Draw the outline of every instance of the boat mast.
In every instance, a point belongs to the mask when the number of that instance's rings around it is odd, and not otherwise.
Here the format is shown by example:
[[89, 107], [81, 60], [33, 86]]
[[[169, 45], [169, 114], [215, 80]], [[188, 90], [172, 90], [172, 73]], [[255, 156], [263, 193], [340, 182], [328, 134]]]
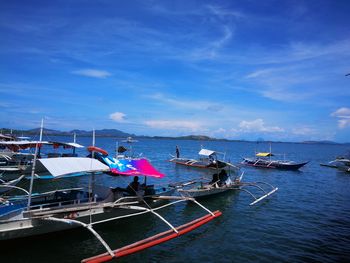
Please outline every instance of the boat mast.
[[[76, 134], [74, 131], [73, 140], [74, 145], [76, 142]], [[73, 149], [73, 155], [75, 155], [76, 148], [74, 146]]]
[[116, 142], [116, 146], [115, 151], [116, 151], [115, 156], [115, 158], [118, 158], [118, 153], [119, 155], [118, 151], [119, 145], [118, 143], [118, 139]]
[[41, 121], [40, 133], [39, 142], [36, 143], [35, 153], [32, 168], [30, 182], [29, 194], [28, 199], [27, 209], [29, 210], [30, 208], [31, 202], [31, 198], [33, 187], [34, 178], [36, 162], [38, 153], [39, 145], [42, 141], [43, 127], [43, 118]]
[[[95, 174], [93, 171], [91, 178], [91, 183], [90, 188], [91, 186], [91, 198], [92, 198], [95, 192]], [[95, 146], [95, 129], [93, 129], [93, 132], [92, 145]], [[95, 153], [96, 152], [92, 151], [92, 159], [96, 158], [95, 157]]]

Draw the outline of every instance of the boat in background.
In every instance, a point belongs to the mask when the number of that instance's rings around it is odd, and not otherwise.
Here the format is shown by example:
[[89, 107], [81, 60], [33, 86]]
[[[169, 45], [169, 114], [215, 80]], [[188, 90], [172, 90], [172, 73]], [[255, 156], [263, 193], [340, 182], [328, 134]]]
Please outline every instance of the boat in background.
[[228, 162], [222, 161], [224, 160], [219, 160], [218, 155], [219, 154], [226, 156], [225, 155], [224, 153], [206, 149], [201, 149], [198, 154], [200, 157], [197, 161], [196, 159], [184, 158], [180, 158], [174, 157], [168, 161], [180, 165], [181, 165], [189, 167], [199, 168], [212, 170], [225, 169], [229, 169], [229, 168], [233, 169], [237, 168], [236, 166]]
[[324, 164], [319, 164], [322, 166], [333, 168], [337, 168], [338, 170], [346, 172], [350, 172], [350, 159], [349, 157], [339, 156], [335, 160], [328, 162], [330, 163]]
[[[30, 174], [34, 159], [34, 153], [30, 151], [35, 148], [38, 144], [38, 149], [37, 158], [40, 159], [50, 158], [65, 157], [77, 157], [76, 148], [84, 148], [84, 146], [76, 143], [74, 138], [74, 142], [41, 141], [29, 141], [25, 140], [15, 141], [0, 141], [0, 146], [8, 150], [0, 153], [0, 170], [1, 176], [3, 180], [12, 180], [18, 177], [18, 174]], [[72, 149], [72, 152], [59, 152], [56, 150], [60, 148], [65, 150], [68, 149]], [[54, 152], [50, 151], [50, 147], [54, 148]], [[23, 152], [23, 150], [27, 150], [27, 152]]]
[[278, 169], [281, 170], [297, 170], [299, 169], [308, 163], [308, 161], [306, 162], [300, 162], [298, 163], [294, 161], [286, 160], [285, 158], [285, 154], [282, 156], [284, 156], [283, 160], [280, 160], [272, 158], [276, 154], [273, 154], [271, 148], [271, 143], [270, 145], [270, 151], [268, 152], [256, 152], [255, 157], [249, 158], [243, 158], [243, 160], [241, 164], [258, 168]]
[[[252, 196], [255, 200], [249, 205], [253, 205], [257, 203], [276, 192], [279, 189], [265, 182], [242, 182], [244, 171], [239, 175], [232, 176], [231, 173], [227, 174], [226, 170], [221, 170], [220, 174], [214, 174], [211, 181], [204, 181], [202, 177], [200, 180], [193, 180], [186, 182], [178, 183], [171, 186], [176, 189], [180, 195], [197, 199], [204, 198], [234, 190], [235, 192], [240, 190], [246, 192]], [[254, 194], [250, 191], [245, 188], [253, 187], [259, 191], [259, 193], [263, 192], [263, 195], [256, 197], [256, 194]], [[266, 191], [266, 185], [270, 189]]]
[[26, 175], [22, 175], [16, 179], [12, 180], [10, 180], [6, 181], [0, 178], [0, 195], [1, 195], [15, 188], [17, 188], [16, 186], [25, 176]]
[[138, 142], [138, 140], [136, 140], [131, 137], [127, 137], [124, 141], [123, 139], [122, 142], [131, 143]]

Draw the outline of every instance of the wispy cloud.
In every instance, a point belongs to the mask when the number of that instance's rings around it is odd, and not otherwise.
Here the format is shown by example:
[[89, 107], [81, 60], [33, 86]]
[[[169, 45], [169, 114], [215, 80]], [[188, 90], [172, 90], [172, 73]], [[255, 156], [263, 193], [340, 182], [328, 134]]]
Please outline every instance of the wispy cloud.
[[[258, 67], [254, 70], [245, 75], [244, 79], [251, 85], [259, 86], [254, 91], [262, 96], [273, 100], [287, 102], [310, 102], [310, 99], [317, 99], [312, 101], [314, 103], [325, 97], [332, 97], [336, 94], [334, 89], [341, 89], [335, 86], [331, 90], [328, 86], [331, 81], [338, 81], [344, 69], [344, 65], [340, 62], [345, 57], [350, 58], [350, 51], [346, 49], [350, 41], [345, 41], [337, 42], [326, 45], [319, 45], [315, 47], [304, 44], [293, 44], [286, 50], [279, 55], [280, 51], [270, 52], [269, 56], [275, 56], [267, 65]], [[350, 94], [350, 92], [342, 89], [342, 94]], [[262, 53], [256, 57], [265, 57]]]
[[206, 44], [206, 46], [193, 50], [189, 53], [189, 58], [190, 58], [195, 61], [198, 60], [217, 59], [222, 47], [229, 42], [233, 35], [233, 30], [229, 27], [225, 25], [221, 27], [222, 35], [220, 38], [212, 40]]
[[243, 132], [264, 132], [268, 133], [277, 132], [283, 132], [284, 130], [284, 129], [277, 126], [266, 126], [264, 120], [262, 119], [255, 119], [257, 120], [249, 121], [244, 120], [240, 122], [239, 126], [239, 130]]
[[202, 110], [217, 112], [222, 110], [223, 106], [218, 103], [214, 103], [209, 101], [194, 100], [187, 100], [186, 98], [174, 97], [170, 97], [165, 95], [161, 93], [156, 93], [148, 96], [146, 97], [162, 103], [169, 106], [169, 105], [179, 109], [188, 109], [197, 110], [204, 111]]
[[350, 126], [350, 108], [345, 107], [341, 107], [343, 108], [340, 108], [331, 114], [331, 116], [338, 118], [338, 127], [341, 129], [345, 128], [349, 126]]
[[106, 78], [112, 75], [112, 74], [107, 71], [103, 70], [89, 69], [82, 69], [80, 70], [72, 71], [72, 74], [80, 75], [88, 77], [99, 78]]
[[200, 123], [195, 121], [181, 120], [149, 120], [144, 122], [147, 126], [156, 129], [160, 129], [179, 130], [184, 131], [195, 132], [202, 131], [204, 126]]
[[245, 18], [246, 16], [245, 14], [239, 11], [230, 9], [227, 9], [222, 6], [214, 5], [206, 5], [207, 8], [213, 13], [219, 17], [224, 18], [230, 17], [238, 19]]

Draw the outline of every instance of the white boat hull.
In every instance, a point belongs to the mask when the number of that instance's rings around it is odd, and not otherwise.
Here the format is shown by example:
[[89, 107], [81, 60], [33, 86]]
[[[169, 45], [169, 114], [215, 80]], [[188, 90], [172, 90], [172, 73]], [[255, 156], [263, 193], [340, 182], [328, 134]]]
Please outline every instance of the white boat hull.
[[186, 190], [182, 189], [178, 190], [180, 193], [187, 197], [198, 198], [205, 197], [218, 194], [231, 190], [239, 189], [239, 187], [238, 186], [234, 187], [235, 186], [228, 187], [224, 186], [226, 187], [222, 187], [214, 188], [216, 187], [204, 188], [192, 189]]

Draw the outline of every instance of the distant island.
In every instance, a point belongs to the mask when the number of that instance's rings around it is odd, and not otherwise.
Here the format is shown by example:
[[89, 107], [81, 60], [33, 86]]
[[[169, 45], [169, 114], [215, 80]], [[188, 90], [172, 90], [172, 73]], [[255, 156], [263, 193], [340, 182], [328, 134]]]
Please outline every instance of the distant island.
[[[125, 138], [130, 137], [142, 139], [142, 138], [149, 139], [161, 139], [184, 140], [214, 141], [247, 142], [263, 143], [267, 143], [271, 142], [276, 143], [286, 143], [281, 141], [266, 141], [262, 138], [257, 138], [259, 139], [255, 141], [243, 140], [236, 140], [220, 138], [215, 138], [204, 135], [196, 135], [178, 136], [174, 137], [170, 136], [153, 136], [137, 135], [124, 132], [117, 129], [102, 129], [98, 130], [95, 130], [95, 137], [108, 137]], [[74, 133], [79, 137], [91, 137], [93, 132], [91, 131], [80, 130], [62, 131], [44, 128], [43, 133], [49, 136], [73, 136]], [[40, 134], [40, 128], [38, 128], [27, 130], [16, 130], [5, 128], [1, 128], [0, 134], [12, 134], [16, 136], [32, 136]], [[350, 145], [350, 143], [337, 143], [337, 142], [322, 140], [324, 141], [313, 141], [309, 141], [297, 142], [285, 142], [288, 143], [292, 143], [315, 144], [328, 144], [335, 145], [339, 144], [346, 145]]]
[[[122, 131], [115, 129], [103, 129], [99, 130], [95, 130], [95, 137], [110, 137], [125, 138], [130, 137], [141, 138], [164, 139], [192, 140], [220, 140], [229, 141], [226, 139], [220, 139], [212, 138], [208, 136], [200, 135], [192, 135], [175, 137], [165, 136], [147, 136], [141, 135], [139, 136], [134, 134], [126, 133]], [[94, 131], [77, 130], [65, 131], [61, 131], [49, 129], [44, 128], [43, 131], [44, 135], [55, 136], [71, 136], [75, 134], [80, 137], [91, 137], [93, 132]], [[2, 134], [12, 134], [16, 136], [32, 136], [40, 134], [40, 128], [38, 128], [27, 130], [13, 130], [6, 128], [2, 128], [1, 131]]]

